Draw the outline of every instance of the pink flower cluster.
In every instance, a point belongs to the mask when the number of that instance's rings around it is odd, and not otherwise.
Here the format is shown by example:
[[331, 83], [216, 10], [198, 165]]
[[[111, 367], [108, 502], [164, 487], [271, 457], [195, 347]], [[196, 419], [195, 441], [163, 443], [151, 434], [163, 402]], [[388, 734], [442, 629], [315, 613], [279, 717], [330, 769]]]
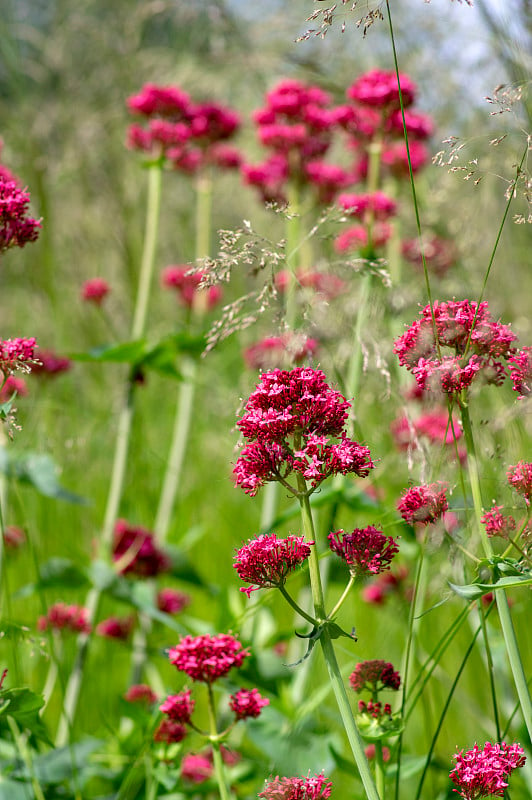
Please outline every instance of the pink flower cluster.
[[281, 777], [277, 776], [265, 784], [264, 790], [258, 794], [258, 798], [264, 798], [264, 800], [319, 800], [331, 797], [332, 783], [326, 780], [323, 774], [315, 775], [311, 777], [310, 774], [306, 777]]
[[285, 334], [281, 336], [267, 337], [245, 349], [243, 355], [246, 366], [251, 369], [270, 369], [281, 366], [284, 361], [290, 364], [299, 364], [315, 355], [319, 343], [314, 339], [291, 334]]
[[327, 164], [322, 160], [330, 147], [337, 120], [335, 109], [331, 107], [331, 97], [318, 87], [305, 84], [297, 80], [286, 79], [279, 82], [266, 96], [265, 106], [254, 113], [254, 120], [258, 128], [258, 137], [262, 145], [270, 150], [271, 154], [264, 162], [255, 165], [243, 164], [242, 170], [245, 183], [257, 187], [264, 201], [286, 202], [286, 183], [293, 180], [300, 186], [309, 185], [315, 187], [320, 201], [330, 203], [335, 193], [353, 182], [352, 177], [342, 168]]
[[413, 486], [403, 492], [403, 494], [397, 505], [398, 510], [405, 521], [409, 524], [420, 523], [426, 525], [434, 522], [441, 517], [448, 508], [445, 485], [440, 482], [438, 482], [428, 485]]
[[191, 602], [190, 596], [177, 590], [170, 588], [163, 588], [158, 592], [156, 600], [157, 606], [159, 610], [172, 615], [181, 613]]
[[130, 125], [127, 141], [128, 147], [149, 153], [153, 157], [164, 156], [175, 169], [193, 174], [208, 164], [221, 168], [238, 168], [241, 159], [238, 151], [225, 143], [239, 129], [240, 119], [236, 112], [215, 102], [194, 103], [188, 94], [176, 86], [160, 86], [146, 83], [140, 93], [129, 98], [127, 105], [131, 112], [147, 119], [147, 127], [136, 124]]
[[135, 622], [134, 616], [130, 616], [123, 618], [113, 616], [101, 621], [96, 628], [96, 633], [105, 638], [115, 639], [125, 641], [129, 638], [134, 626]]
[[33, 337], [29, 339], [23, 338], [17, 338], [0, 341], [0, 371], [6, 376], [19, 369], [29, 372], [31, 367], [36, 365], [35, 349], [36, 341]]
[[[328, 300], [332, 299], [343, 293], [346, 288], [346, 282], [337, 276], [328, 272], [324, 272], [301, 270], [296, 271], [296, 285], [304, 289], [310, 289]], [[291, 276], [288, 271], [282, 270], [275, 275], [275, 287], [281, 293], [285, 292], [290, 284]]]
[[194, 307], [197, 302], [199, 297], [204, 296], [207, 308], [211, 309], [217, 305], [222, 299], [222, 289], [218, 286], [210, 286], [205, 289], [198, 289], [205, 274], [203, 270], [195, 270], [188, 265], [169, 265], [163, 271], [161, 277], [161, 282], [164, 288], [175, 290], [179, 299], [184, 306], [190, 309]]
[[256, 688], [249, 690], [242, 689], [230, 696], [229, 706], [236, 716], [236, 720], [243, 720], [249, 718], [256, 718], [260, 716], [263, 707], [269, 705], [269, 699], [262, 697]]
[[514, 354], [508, 359], [510, 374], [513, 384], [513, 388], [518, 394], [520, 399], [532, 393], [532, 347], [523, 347]]
[[[16, 392], [19, 397], [27, 396], [28, 392], [27, 384], [23, 378], [10, 374], [5, 380], [1, 386], [0, 391], [0, 402], [2, 403], [8, 401], [12, 396]], [[0, 384], [2, 380], [2, 376], [0, 373]]]
[[368, 660], [357, 664], [349, 679], [351, 688], [357, 693], [364, 691], [368, 691], [374, 694], [384, 689], [398, 690], [400, 686], [400, 675], [394, 668], [392, 664], [383, 660]]
[[47, 614], [39, 618], [37, 624], [38, 630], [43, 631], [48, 629], [61, 630], [65, 629], [77, 633], [89, 633], [91, 630], [91, 625], [89, 619], [89, 613], [88, 609], [74, 604], [69, 605], [59, 602], [49, 608]]
[[329, 548], [347, 563], [351, 574], [357, 577], [370, 574], [377, 574], [389, 569], [391, 561], [399, 549], [393, 537], [385, 535], [372, 525], [362, 529], [355, 529], [350, 533], [345, 533], [341, 530], [328, 534]]
[[154, 577], [169, 570], [171, 565], [169, 558], [159, 547], [155, 541], [154, 534], [142, 527], [136, 527], [121, 518], [115, 523], [113, 552], [112, 558], [120, 573], [124, 575], [129, 574], [141, 577]]
[[492, 744], [487, 741], [482, 749], [476, 743], [471, 750], [455, 754], [456, 766], [450, 773], [450, 778], [458, 788], [454, 790], [465, 800], [478, 800], [494, 795], [502, 798], [508, 785], [507, 779], [515, 769], [524, 766], [526, 760], [522, 746], [516, 743], [508, 746], [505, 742]]
[[476, 378], [482, 376], [486, 382], [500, 384], [508, 372], [505, 363], [516, 352], [513, 343], [517, 338], [508, 327], [494, 320], [490, 314], [487, 301], [480, 303], [464, 301], [435, 302], [432, 307], [426, 306], [421, 312], [421, 319], [415, 321], [395, 343], [394, 351], [398, 356], [400, 364], [413, 373], [420, 389], [453, 394], [457, 394], [468, 388]]
[[81, 291], [81, 296], [84, 301], [100, 306], [105, 298], [110, 293], [110, 287], [108, 283], [104, 278], [96, 277], [86, 281], [83, 285]]
[[[456, 261], [456, 254], [454, 246], [451, 241], [435, 235], [431, 235], [423, 238], [423, 251], [427, 268], [431, 272], [440, 277], [446, 274]], [[421, 253], [421, 245], [418, 238], [403, 241], [402, 246], [402, 253], [404, 258], [420, 270], [423, 266], [423, 261]]]
[[169, 650], [169, 660], [179, 670], [184, 672], [193, 680], [207, 683], [211, 683], [224, 676], [234, 667], [240, 667], [249, 653], [236, 638], [229, 634], [212, 635], [206, 634], [194, 637], [189, 635], [182, 638], [179, 644]]
[[134, 684], [128, 689], [124, 695], [124, 699], [128, 702], [135, 703], [141, 703], [148, 706], [153, 704], [157, 701], [157, 696], [149, 686], [145, 684]]
[[0, 253], [12, 247], [23, 247], [29, 242], [35, 241], [38, 237], [41, 226], [41, 222], [29, 216], [28, 211], [30, 196], [28, 192], [19, 189], [16, 182], [12, 180], [5, 180], [0, 174]]
[[448, 411], [436, 409], [424, 414], [416, 420], [410, 420], [405, 416], [399, 418], [392, 423], [391, 430], [397, 447], [402, 450], [409, 448], [416, 447], [416, 439], [424, 438], [432, 444], [443, 444], [452, 445], [464, 435], [458, 422], [454, 418], [450, 423]]
[[516, 529], [516, 523], [514, 518], [510, 515], [505, 515], [501, 514], [502, 506], [495, 505], [487, 512], [482, 516], [480, 521], [485, 525], [486, 532], [489, 537], [494, 537], [496, 536], [507, 539]]
[[[247, 441], [234, 468], [235, 483], [251, 495], [255, 495], [260, 487], [271, 481], [279, 481], [295, 495], [299, 493], [298, 488], [291, 485], [286, 479], [295, 471], [309, 482], [311, 492], [330, 475], [354, 473], [365, 478], [374, 466], [368, 448], [348, 438], [344, 429], [350, 405], [342, 395], [328, 386], [323, 371], [306, 368], [295, 368], [289, 372], [277, 369], [262, 374], [262, 379], [247, 401], [246, 412], [236, 425]], [[331, 442], [330, 437], [339, 438], [339, 442]]]
[[32, 374], [48, 378], [56, 377], [58, 375], [71, 369], [72, 363], [67, 357], [61, 356], [50, 350], [43, 350], [39, 348], [36, 354], [37, 361], [32, 368]]
[[532, 463], [521, 460], [515, 465], [510, 467], [507, 473], [508, 482], [513, 489], [523, 496], [527, 505], [530, 505], [532, 498]]
[[185, 724], [189, 723], [195, 706], [195, 701], [191, 697], [191, 690], [187, 690], [176, 695], [170, 695], [159, 707], [160, 711], [164, 714], [168, 716], [171, 720]]
[[294, 536], [290, 535], [283, 539], [279, 539], [273, 534], [263, 534], [251, 540], [236, 552], [233, 565], [241, 580], [257, 585], [249, 587], [241, 587], [241, 591], [245, 592], [249, 597], [252, 591], [262, 588], [272, 588], [281, 586], [285, 583], [287, 576], [307, 560], [310, 555], [310, 547], [314, 542], [306, 543], [303, 536]]

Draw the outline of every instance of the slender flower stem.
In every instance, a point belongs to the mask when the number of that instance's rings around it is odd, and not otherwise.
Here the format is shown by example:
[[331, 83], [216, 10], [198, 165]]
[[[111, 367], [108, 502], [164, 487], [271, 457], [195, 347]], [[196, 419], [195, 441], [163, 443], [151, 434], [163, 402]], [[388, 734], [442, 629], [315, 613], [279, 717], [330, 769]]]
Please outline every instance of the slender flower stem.
[[283, 596], [294, 610], [314, 627], [316, 627], [317, 623], [315, 619], [305, 612], [289, 594], [282, 583], [278, 588]]
[[[523, 716], [530, 737], [532, 738], [532, 703], [529, 692], [506, 594], [503, 588], [495, 592], [498, 611], [507, 653]], [[478, 532], [487, 558], [491, 558], [493, 554], [491, 543], [480, 520], [483, 512], [479, 473], [472, 427], [467, 403], [463, 399], [459, 404], [461, 413], [462, 423], [468, 456], [467, 461], [477, 527]]]
[[348, 583], [343, 593], [331, 612], [330, 612], [327, 619], [333, 620], [343, 604], [355, 582], [355, 576], [351, 575]]
[[375, 744], [375, 774], [377, 790], [381, 798], [384, 798], [385, 794], [385, 776], [383, 754], [383, 746], [381, 741], [377, 741]]
[[[343, 723], [350, 745], [366, 794], [367, 800], [382, 800], [376, 787], [364, 751], [363, 743], [354, 718], [328, 629], [326, 624], [322, 630], [319, 640], [322, 648], [330, 679]], [[312, 594], [317, 622], [323, 623], [326, 619], [325, 607], [317, 551], [314, 547], [309, 558], [309, 568]], [[298, 487], [300, 494], [299, 498], [301, 509], [303, 529], [307, 541], [316, 541], [315, 531], [309, 499], [305, 492], [306, 488], [305, 481], [302, 475], [298, 474]]]
[[18, 751], [29, 773], [35, 800], [46, 800], [43, 790], [38, 780], [34, 769], [30, 750], [27, 744], [26, 736], [21, 733], [16, 722], [11, 716], [7, 715], [7, 721]]
[[292, 329], [295, 327], [297, 319], [297, 304], [296, 300], [297, 284], [296, 272], [299, 265], [299, 249], [301, 241], [300, 191], [298, 186], [292, 181], [289, 188], [289, 204], [288, 208], [289, 216], [286, 221], [286, 265], [288, 273], [288, 283], [286, 291], [286, 312], [285, 317], [287, 325]]
[[220, 800], [230, 800], [232, 795], [228, 788], [223, 760], [221, 754], [216, 722], [216, 716], [212, 686], [209, 682], [207, 685], [208, 691], [208, 703], [209, 723], [214, 769], [220, 795]]
[[[162, 163], [156, 162], [148, 168], [148, 194], [144, 243], [136, 302], [133, 318], [131, 338], [138, 339], [144, 334], [154, 267], [161, 197], [162, 175]], [[119, 416], [116, 443], [108, 497], [99, 544], [99, 558], [107, 558], [111, 547], [114, 527], [118, 514], [125, 478], [134, 408], [133, 398], [135, 385], [131, 374], [128, 380], [123, 407]], [[57, 746], [64, 746], [68, 740], [70, 731], [75, 719], [80, 694], [90, 635], [83, 633], [78, 636], [77, 649], [74, 665], [65, 690], [63, 709], [59, 722], [56, 740]], [[101, 588], [92, 588], [87, 595], [85, 606], [88, 611], [88, 620], [93, 623], [97, 613], [101, 595]]]

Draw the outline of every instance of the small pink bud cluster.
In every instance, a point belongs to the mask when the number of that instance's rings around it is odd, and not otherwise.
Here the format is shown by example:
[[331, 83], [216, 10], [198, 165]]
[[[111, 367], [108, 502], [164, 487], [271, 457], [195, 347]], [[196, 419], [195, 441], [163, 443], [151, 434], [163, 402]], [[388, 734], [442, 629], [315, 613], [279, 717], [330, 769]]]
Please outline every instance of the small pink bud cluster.
[[285, 361], [289, 366], [294, 364], [298, 365], [302, 362], [313, 357], [318, 349], [318, 342], [314, 339], [292, 334], [285, 334], [281, 336], [267, 337], [245, 349], [243, 355], [246, 366], [250, 369], [271, 369], [283, 366]]
[[516, 523], [514, 518], [510, 515], [505, 515], [501, 514], [502, 506], [495, 505], [487, 512], [482, 516], [480, 521], [485, 525], [486, 532], [489, 537], [500, 537], [506, 539], [516, 530]]
[[392, 714], [392, 709], [389, 703], [382, 704], [381, 702], [375, 701], [370, 701], [366, 702], [361, 700], [358, 703], [358, 709], [361, 714], [366, 714], [375, 719], [380, 720], [384, 717], [390, 717]]
[[157, 594], [156, 600], [157, 608], [165, 613], [174, 615], [180, 613], [190, 604], [191, 600], [190, 596], [177, 590], [170, 588], [162, 588]]
[[450, 778], [457, 787], [454, 791], [466, 800], [480, 800], [491, 796], [504, 797], [505, 790], [508, 786], [507, 779], [515, 769], [523, 767], [526, 761], [523, 748], [517, 743], [508, 745], [504, 742], [492, 744], [487, 741], [482, 749], [476, 743], [471, 750], [467, 751], [462, 750], [454, 756], [457, 765], [450, 773]]
[[464, 301], [435, 302], [432, 306], [426, 306], [421, 312], [421, 319], [415, 321], [395, 343], [394, 351], [398, 356], [400, 364], [412, 372], [420, 389], [454, 395], [470, 387], [474, 380], [482, 376], [487, 383], [501, 384], [508, 371], [506, 363], [515, 351], [513, 344], [517, 338], [509, 327], [495, 321], [490, 314], [487, 301], [480, 303]]
[[0, 253], [12, 247], [23, 247], [29, 242], [33, 242], [38, 238], [41, 222], [28, 216], [28, 208], [31, 197], [27, 191], [20, 190], [14, 180], [6, 180], [0, 174]]
[[413, 486], [405, 490], [400, 500], [397, 505], [398, 510], [405, 521], [409, 524], [420, 523], [426, 525], [434, 522], [441, 517], [448, 508], [448, 504], [446, 496], [446, 487], [440, 481], [429, 485]]
[[[325, 272], [298, 270], [295, 275], [296, 287], [313, 290], [316, 294], [321, 295], [327, 300], [333, 299], [344, 292], [346, 288], [346, 282], [337, 276], [333, 274]], [[290, 272], [283, 270], [276, 274], [275, 279], [275, 287], [279, 292], [284, 293], [290, 285], [291, 279]]]
[[24, 338], [17, 338], [0, 341], [0, 370], [5, 376], [9, 376], [13, 372], [18, 369], [29, 372], [31, 368], [36, 366], [36, 359], [35, 350], [36, 340], [33, 338], [28, 339]]
[[130, 616], [123, 618], [112, 616], [100, 622], [96, 628], [96, 633], [104, 638], [115, 639], [125, 641], [129, 638], [133, 629], [135, 622], [134, 616]]
[[72, 362], [67, 357], [61, 356], [50, 350], [42, 350], [39, 348], [36, 354], [37, 361], [32, 368], [32, 374], [48, 378], [55, 377], [62, 373], [70, 370], [72, 366]]
[[[299, 367], [289, 371], [277, 369], [263, 374], [262, 379], [246, 403], [246, 412], [236, 425], [248, 442], [244, 447], [234, 469], [236, 485], [242, 487], [247, 494], [255, 495], [260, 487], [271, 481], [279, 481], [294, 495], [300, 494], [300, 484], [295, 487], [286, 480], [293, 473], [297, 473], [311, 484], [304, 492], [310, 493], [330, 475], [354, 473], [364, 478], [373, 467], [369, 449], [348, 438], [344, 429], [350, 405], [342, 395], [328, 386], [323, 371]], [[331, 442], [331, 436], [340, 441]]]
[[124, 575], [129, 574], [141, 577], [154, 577], [169, 570], [171, 565], [170, 560], [155, 541], [154, 534], [142, 527], [136, 527], [121, 518], [115, 524], [113, 549], [112, 558], [119, 572]]
[[249, 655], [249, 651], [243, 648], [240, 642], [230, 634], [224, 634], [212, 635], [206, 634], [195, 637], [188, 635], [182, 638], [179, 644], [169, 650], [169, 660], [179, 671], [183, 671], [193, 680], [210, 684], [227, 674], [232, 668], [241, 666], [245, 658]]
[[43, 631], [48, 629], [59, 630], [69, 630], [76, 633], [90, 633], [91, 629], [91, 625], [89, 621], [89, 613], [88, 609], [74, 604], [70, 605], [59, 602], [50, 607], [46, 615], [39, 618], [37, 624], [38, 630]]
[[241, 587], [241, 591], [245, 592], [249, 597], [252, 591], [262, 588], [272, 588], [284, 585], [287, 576], [307, 560], [310, 555], [310, 546], [315, 542], [306, 542], [303, 536], [298, 537], [290, 535], [283, 539], [279, 539], [273, 534], [263, 534], [254, 539], [249, 540], [247, 544], [237, 550], [233, 565], [242, 581], [257, 585], [249, 587]]
[[100, 306], [105, 298], [110, 293], [110, 287], [108, 283], [104, 278], [96, 277], [86, 281], [83, 285], [81, 291], [81, 296], [84, 301]]
[[364, 691], [370, 692], [374, 694], [384, 689], [398, 690], [400, 686], [400, 675], [394, 668], [392, 664], [383, 660], [368, 660], [357, 664], [349, 679], [351, 688], [357, 693]]
[[242, 168], [244, 181], [258, 189], [264, 201], [286, 202], [286, 184], [293, 180], [300, 186], [313, 186], [317, 191], [318, 201], [330, 203], [335, 193], [353, 182], [352, 177], [341, 168], [324, 163], [323, 158], [330, 147], [337, 120], [335, 111], [331, 106], [331, 97], [318, 87], [305, 84], [297, 80], [286, 79], [279, 82], [266, 96], [265, 106], [254, 113], [254, 120], [258, 129], [258, 137], [262, 145], [270, 150], [271, 154], [264, 162], [255, 165], [244, 164]]
[[423, 238], [422, 244], [418, 238], [403, 241], [402, 246], [402, 253], [404, 258], [419, 270], [423, 270], [423, 262], [421, 246], [422, 245], [425, 262], [429, 271], [439, 277], [443, 277], [456, 261], [456, 255], [455, 248], [451, 240], [434, 235]]
[[236, 112], [215, 102], [194, 103], [188, 94], [176, 86], [160, 86], [146, 83], [138, 95], [130, 97], [127, 104], [130, 112], [143, 116], [147, 121], [146, 127], [136, 124], [130, 125], [127, 141], [128, 147], [149, 153], [153, 157], [164, 156], [174, 169], [193, 174], [208, 165], [224, 168], [238, 168], [241, 158], [237, 149], [226, 144], [226, 140], [232, 137], [239, 127], [240, 119]]
[[519, 461], [515, 466], [511, 466], [507, 473], [508, 482], [513, 489], [523, 496], [527, 505], [530, 505], [532, 498], [532, 462]]
[[135, 684], [128, 689], [124, 695], [124, 698], [127, 702], [134, 703], [144, 704], [148, 706], [153, 705], [157, 700], [157, 696], [147, 684]]
[[393, 537], [384, 535], [381, 531], [373, 526], [369, 526], [363, 529], [355, 529], [350, 533], [346, 533], [342, 530], [330, 533], [328, 537], [330, 549], [347, 563], [351, 574], [357, 577], [371, 574], [375, 575], [389, 569], [391, 561], [399, 549]]
[[322, 773], [317, 775], [310, 776], [310, 772], [307, 777], [281, 777], [277, 776], [266, 783], [263, 791], [258, 794], [258, 798], [264, 798], [264, 800], [319, 800], [331, 797], [332, 783], [326, 779]]
[[510, 375], [513, 382], [513, 389], [517, 392], [520, 400], [532, 393], [532, 347], [523, 347], [510, 357], [508, 360]]
[[195, 270], [188, 265], [169, 265], [163, 271], [161, 277], [162, 286], [175, 291], [182, 305], [190, 309], [193, 308], [199, 296], [203, 295], [206, 299], [207, 308], [211, 309], [217, 305], [222, 299], [222, 289], [218, 286], [210, 286], [204, 289], [199, 288], [202, 280], [206, 273], [201, 270]]

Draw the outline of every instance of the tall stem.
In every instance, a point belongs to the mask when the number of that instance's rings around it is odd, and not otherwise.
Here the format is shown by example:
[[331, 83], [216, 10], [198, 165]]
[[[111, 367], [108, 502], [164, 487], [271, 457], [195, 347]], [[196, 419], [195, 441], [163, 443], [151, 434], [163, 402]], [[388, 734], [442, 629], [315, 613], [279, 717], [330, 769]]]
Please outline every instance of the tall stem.
[[212, 686], [209, 682], [207, 685], [208, 691], [208, 704], [209, 722], [214, 769], [220, 796], [220, 800], [231, 800], [231, 794], [228, 788], [223, 760], [221, 754], [220, 747], [220, 743], [217, 737], [218, 733], [217, 731], [216, 718]]
[[289, 216], [286, 221], [286, 265], [288, 273], [288, 283], [286, 291], [286, 312], [285, 316], [286, 322], [290, 329], [294, 329], [297, 321], [297, 269], [299, 265], [299, 249], [301, 242], [300, 192], [298, 186], [292, 181], [289, 187], [289, 204], [288, 208]]
[[[364, 751], [363, 743], [354, 718], [328, 629], [325, 624], [319, 639], [329, 676], [349, 743], [366, 793], [367, 800], [381, 800], [370, 770]], [[324, 600], [320, 574], [317, 549], [313, 546], [309, 560], [309, 569], [312, 594], [317, 622], [323, 622], [326, 617]], [[315, 531], [310, 504], [308, 496], [304, 493], [306, 488], [303, 476], [298, 473], [298, 488], [300, 492], [300, 500], [303, 530], [307, 541], [316, 541]]]
[[[530, 737], [532, 738], [532, 704], [525, 675], [507, 599], [504, 589], [500, 589], [495, 592], [496, 602], [507, 653], [525, 723]], [[480, 482], [477, 457], [468, 405], [466, 401], [459, 402], [463, 428], [467, 451], [467, 463], [476, 520], [476, 526], [487, 558], [491, 558], [493, 554], [490, 540], [480, 520], [483, 512]]]
[[[148, 170], [148, 193], [144, 243], [138, 287], [131, 334], [131, 339], [138, 339], [144, 334], [154, 267], [161, 198], [162, 172], [162, 165], [158, 162], [151, 165]], [[119, 417], [112, 471], [103, 525], [99, 542], [99, 558], [107, 558], [112, 544], [113, 532], [122, 496], [127, 463], [134, 408], [133, 397], [135, 384], [129, 375], [122, 408]], [[63, 708], [57, 731], [57, 746], [64, 746], [68, 741], [70, 731], [75, 719], [88, 649], [90, 634], [80, 634], [77, 643], [77, 650], [73, 668], [66, 687]], [[100, 588], [92, 588], [87, 595], [85, 606], [88, 611], [88, 620], [93, 623], [97, 615], [101, 594]]]

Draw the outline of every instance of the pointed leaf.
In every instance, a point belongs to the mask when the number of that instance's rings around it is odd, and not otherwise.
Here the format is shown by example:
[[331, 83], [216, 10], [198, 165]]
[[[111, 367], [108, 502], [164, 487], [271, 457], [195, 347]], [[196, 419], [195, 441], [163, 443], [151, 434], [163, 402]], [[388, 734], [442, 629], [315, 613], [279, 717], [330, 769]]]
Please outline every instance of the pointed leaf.
[[10, 478], [18, 480], [23, 484], [30, 485], [46, 496], [78, 504], [83, 504], [87, 502], [84, 498], [68, 491], [61, 486], [57, 478], [57, 468], [51, 457], [45, 454], [28, 453], [16, 455], [9, 453], [6, 448], [0, 448], [0, 471]]
[[0, 714], [4, 713], [13, 718], [22, 727], [28, 730], [38, 738], [50, 745], [53, 746], [46, 729], [39, 715], [39, 710], [44, 706], [44, 699], [42, 695], [38, 695], [26, 688], [14, 688], [0, 691]]
[[499, 589], [507, 589], [521, 586], [532, 585], [532, 575], [528, 575], [505, 577], [492, 584], [486, 584], [476, 583], [462, 586], [449, 583], [450, 588], [458, 595], [468, 600], [473, 600], [478, 599], [484, 595]]

